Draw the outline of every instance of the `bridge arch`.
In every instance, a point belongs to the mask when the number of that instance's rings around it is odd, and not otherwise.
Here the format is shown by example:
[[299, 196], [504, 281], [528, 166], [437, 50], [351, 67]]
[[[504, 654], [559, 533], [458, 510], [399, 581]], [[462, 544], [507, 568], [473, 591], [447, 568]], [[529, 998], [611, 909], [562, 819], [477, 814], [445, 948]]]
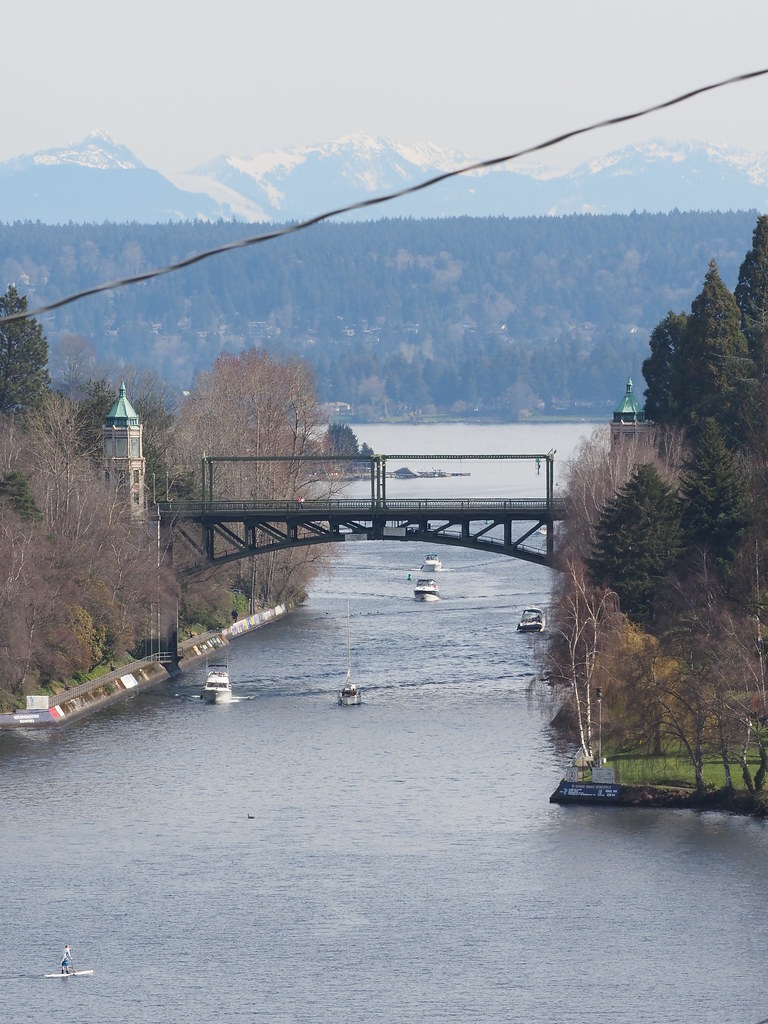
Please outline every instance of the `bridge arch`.
[[[551, 566], [554, 558], [554, 524], [565, 517], [564, 503], [554, 498], [554, 452], [523, 455], [372, 455], [368, 461], [357, 456], [309, 456], [299, 461], [370, 463], [370, 499], [324, 498], [243, 501], [217, 497], [214, 478], [216, 462], [298, 461], [289, 456], [220, 456], [203, 458], [201, 500], [159, 502], [158, 515], [165, 528], [179, 530], [204, 561], [186, 571], [193, 574], [206, 566], [219, 565], [266, 552], [296, 547], [367, 540], [384, 540], [467, 547]], [[527, 499], [496, 498], [392, 499], [387, 496], [387, 461], [447, 460], [536, 460], [545, 466], [545, 496]]]

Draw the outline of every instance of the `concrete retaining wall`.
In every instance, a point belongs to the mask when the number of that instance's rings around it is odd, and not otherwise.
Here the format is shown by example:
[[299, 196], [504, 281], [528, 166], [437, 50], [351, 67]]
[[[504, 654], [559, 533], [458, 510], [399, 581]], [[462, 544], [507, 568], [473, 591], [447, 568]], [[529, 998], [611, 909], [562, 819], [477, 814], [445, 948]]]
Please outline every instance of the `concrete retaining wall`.
[[53, 696], [29, 696], [27, 709], [9, 714], [0, 714], [0, 729], [38, 728], [70, 722], [102, 709], [139, 691], [162, 683], [173, 675], [180, 673], [225, 647], [236, 638], [285, 615], [289, 609], [286, 605], [280, 605], [235, 622], [224, 630], [210, 632], [186, 641], [180, 646], [178, 663], [161, 663], [156, 656], [112, 671], [105, 675]]

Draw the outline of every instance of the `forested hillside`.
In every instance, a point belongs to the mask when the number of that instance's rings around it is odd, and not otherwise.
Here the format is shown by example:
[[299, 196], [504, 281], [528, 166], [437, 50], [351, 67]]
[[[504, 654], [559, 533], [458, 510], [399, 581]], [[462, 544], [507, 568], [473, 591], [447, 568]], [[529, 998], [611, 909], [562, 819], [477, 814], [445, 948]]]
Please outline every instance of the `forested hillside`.
[[[653, 327], [670, 311], [687, 311], [714, 259], [726, 284], [732, 287], [755, 225], [756, 212], [686, 213], [563, 217], [565, 218], [392, 220], [356, 224], [328, 223], [253, 247], [235, 250], [158, 279], [85, 299], [39, 318], [50, 344], [53, 381], [88, 373], [93, 360], [108, 372], [124, 365], [151, 368], [182, 390], [221, 353], [258, 345], [279, 356], [295, 354], [307, 360], [316, 371], [319, 399], [350, 402], [361, 417], [438, 410], [506, 418], [594, 404], [604, 413], [619, 397], [629, 374], [643, 391], [640, 369]], [[3, 281], [27, 296], [30, 309], [92, 285], [139, 273], [249, 235], [254, 227], [241, 224], [87, 225], [48, 226], [37, 223], [0, 224], [0, 256]]]

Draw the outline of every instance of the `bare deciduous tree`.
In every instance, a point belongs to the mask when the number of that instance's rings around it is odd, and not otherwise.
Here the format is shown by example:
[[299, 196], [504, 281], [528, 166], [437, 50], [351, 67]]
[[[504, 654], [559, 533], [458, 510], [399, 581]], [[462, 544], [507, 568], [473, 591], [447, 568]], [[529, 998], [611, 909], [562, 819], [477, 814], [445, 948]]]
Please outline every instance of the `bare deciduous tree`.
[[572, 694], [581, 749], [588, 759], [594, 759], [592, 705], [595, 687], [605, 682], [601, 674], [600, 655], [615, 624], [618, 607], [617, 596], [610, 591], [600, 590], [592, 586], [582, 563], [576, 559], [570, 559], [566, 566], [562, 588], [556, 606], [554, 618], [554, 629], [559, 642], [553, 644], [552, 655], [555, 678], [566, 684]]
[[[313, 382], [307, 368], [299, 362], [280, 363], [262, 350], [250, 349], [238, 355], [221, 354], [211, 371], [201, 375], [194, 390], [181, 408], [176, 437], [187, 467], [197, 469], [203, 457], [214, 458], [214, 498], [274, 500], [291, 500], [319, 494], [323, 487], [314, 458], [322, 453], [323, 420], [317, 404]], [[274, 551], [251, 559], [248, 572], [240, 575], [253, 607], [303, 597], [308, 581], [327, 565], [331, 552], [312, 548]], [[280, 456], [284, 461], [269, 461], [268, 456]], [[236, 461], [226, 461], [231, 456], [240, 458]]]
[[71, 400], [83, 398], [87, 382], [96, 376], [98, 362], [96, 353], [92, 345], [81, 334], [67, 334], [51, 344], [50, 349], [49, 368], [54, 388]]
[[673, 429], [652, 432], [633, 439], [624, 439], [616, 445], [611, 446], [609, 426], [597, 428], [589, 437], [583, 440], [567, 464], [565, 487], [569, 512], [568, 519], [562, 529], [563, 542], [570, 555], [585, 559], [589, 556], [597, 540], [595, 529], [603, 508], [627, 483], [640, 465], [651, 464], [656, 468], [664, 481], [671, 485], [677, 480], [685, 451], [681, 432]]

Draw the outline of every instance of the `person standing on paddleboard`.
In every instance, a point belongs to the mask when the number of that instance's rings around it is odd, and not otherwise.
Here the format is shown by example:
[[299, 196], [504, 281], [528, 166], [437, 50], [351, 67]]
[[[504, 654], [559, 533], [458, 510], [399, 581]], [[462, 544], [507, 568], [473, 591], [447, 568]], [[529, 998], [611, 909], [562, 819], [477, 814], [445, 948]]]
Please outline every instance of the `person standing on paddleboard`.
[[72, 959], [72, 953], [70, 945], [66, 943], [61, 962], [61, 973], [70, 973], [70, 966]]

